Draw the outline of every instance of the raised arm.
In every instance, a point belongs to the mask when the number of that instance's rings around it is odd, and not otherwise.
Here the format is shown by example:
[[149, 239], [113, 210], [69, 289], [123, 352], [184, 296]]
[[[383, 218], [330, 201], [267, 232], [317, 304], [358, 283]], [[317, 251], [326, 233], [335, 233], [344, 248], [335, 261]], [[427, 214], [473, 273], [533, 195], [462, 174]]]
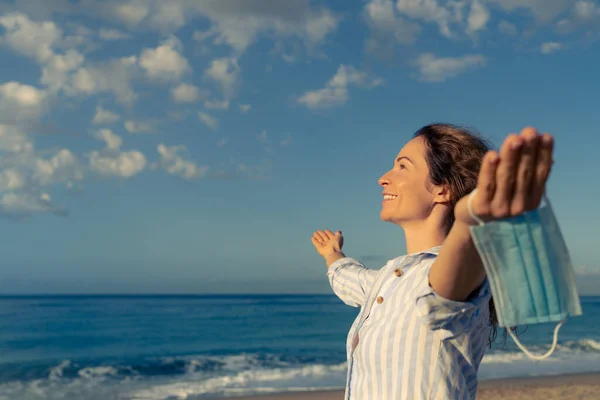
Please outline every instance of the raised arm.
[[319, 230], [314, 233], [311, 240], [317, 251], [324, 259], [328, 268], [327, 274], [332, 288], [335, 294], [346, 304], [355, 307], [362, 307], [366, 301], [367, 295], [379, 271], [367, 268], [362, 264], [356, 260], [345, 256], [341, 250], [343, 245], [343, 237], [340, 231], [333, 233], [329, 230]]
[[[548, 134], [539, 135], [535, 129], [529, 127], [522, 130], [521, 134], [508, 135], [500, 150], [500, 154], [494, 151], [488, 152], [483, 159], [478, 180], [477, 190], [472, 199], [472, 211], [485, 222], [514, 216], [539, 207], [552, 164], [553, 138]], [[469, 227], [476, 223], [468, 214], [468, 194], [455, 205], [455, 221], [441, 248], [438, 256], [431, 268], [429, 276], [429, 283], [436, 293], [449, 300], [464, 301], [468, 299], [469, 295], [481, 285], [485, 278], [485, 271], [478, 253], [471, 238]]]

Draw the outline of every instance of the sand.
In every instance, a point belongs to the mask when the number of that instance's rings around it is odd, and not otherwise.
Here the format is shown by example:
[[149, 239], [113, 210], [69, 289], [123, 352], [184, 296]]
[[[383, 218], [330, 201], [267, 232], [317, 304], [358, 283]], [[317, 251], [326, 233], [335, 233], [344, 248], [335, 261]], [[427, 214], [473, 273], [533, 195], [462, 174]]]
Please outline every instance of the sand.
[[[600, 373], [590, 373], [588, 374], [578, 374], [547, 377], [507, 379], [484, 381], [480, 383], [477, 400], [498, 400], [502, 399], [519, 400], [529, 399], [558, 400], [573, 400], [577, 399], [594, 400], [600, 400]], [[343, 400], [343, 391], [335, 391], [322, 391], [273, 395], [268, 395], [230, 398], [234, 400]]]

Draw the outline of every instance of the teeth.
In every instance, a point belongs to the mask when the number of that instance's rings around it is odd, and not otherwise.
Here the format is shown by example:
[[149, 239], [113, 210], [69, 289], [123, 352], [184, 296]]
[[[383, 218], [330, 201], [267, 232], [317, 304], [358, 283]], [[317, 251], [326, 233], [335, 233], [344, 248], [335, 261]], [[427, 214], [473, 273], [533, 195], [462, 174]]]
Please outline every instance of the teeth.
[[390, 200], [395, 199], [398, 197], [394, 195], [384, 195], [384, 200]]

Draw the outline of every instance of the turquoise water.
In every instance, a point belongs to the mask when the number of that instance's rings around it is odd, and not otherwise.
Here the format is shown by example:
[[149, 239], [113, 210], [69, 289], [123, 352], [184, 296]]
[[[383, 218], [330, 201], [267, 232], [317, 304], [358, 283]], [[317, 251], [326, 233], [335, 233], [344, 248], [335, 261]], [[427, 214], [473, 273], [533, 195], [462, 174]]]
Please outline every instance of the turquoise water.
[[[56, 296], [0, 297], [0, 399], [184, 399], [305, 389], [342, 387], [345, 379], [345, 336], [358, 310], [346, 306], [333, 295], [306, 296], [245, 296]], [[570, 320], [561, 330], [558, 350], [549, 360], [538, 362], [529, 361], [508, 338], [505, 344], [499, 339], [488, 352], [480, 369], [481, 379], [527, 375], [531, 376], [600, 370], [600, 297], [582, 297], [584, 316]], [[539, 352], [551, 343], [552, 325], [531, 325], [520, 336], [525, 344]]]

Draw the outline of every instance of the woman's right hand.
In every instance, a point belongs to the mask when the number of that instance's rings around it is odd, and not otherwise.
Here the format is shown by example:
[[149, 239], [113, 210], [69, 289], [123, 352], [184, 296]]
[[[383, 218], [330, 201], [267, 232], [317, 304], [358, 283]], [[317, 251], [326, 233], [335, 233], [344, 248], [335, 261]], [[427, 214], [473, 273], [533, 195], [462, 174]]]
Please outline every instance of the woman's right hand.
[[338, 230], [335, 234], [328, 230], [317, 230], [312, 236], [311, 240], [317, 251], [322, 257], [327, 258], [334, 254], [340, 253], [343, 245], [343, 239], [342, 232]]

